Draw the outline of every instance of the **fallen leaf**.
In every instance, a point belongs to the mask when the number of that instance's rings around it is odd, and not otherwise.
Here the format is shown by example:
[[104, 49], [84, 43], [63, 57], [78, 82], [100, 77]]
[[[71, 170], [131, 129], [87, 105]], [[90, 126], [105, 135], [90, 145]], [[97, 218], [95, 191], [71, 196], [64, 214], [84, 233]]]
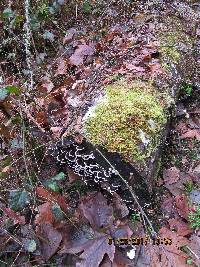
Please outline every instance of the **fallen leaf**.
[[180, 174], [180, 170], [179, 169], [175, 167], [172, 167], [168, 169], [164, 169], [163, 174], [163, 178], [165, 182], [165, 184], [169, 184], [169, 185], [174, 183], [178, 181], [179, 179]]
[[94, 53], [94, 48], [91, 44], [90, 46], [85, 44], [81, 45], [79, 45], [77, 49], [76, 49], [74, 53], [70, 58], [70, 63], [73, 65], [77, 66], [83, 63], [84, 57], [85, 56], [92, 56]]
[[66, 59], [62, 58], [61, 57], [58, 61], [57, 68], [55, 72], [55, 76], [60, 75], [67, 74], [68, 62]]
[[193, 178], [194, 177], [190, 174], [182, 172], [180, 172], [179, 176], [179, 180], [176, 182], [172, 184], [167, 184], [166, 182], [165, 187], [175, 196], [180, 195], [184, 193], [185, 191], [185, 184], [189, 182], [192, 182]]
[[125, 63], [127, 69], [130, 70], [137, 72], [143, 72], [146, 70], [144, 68], [139, 66], [135, 66], [134, 64], [129, 63]]
[[61, 136], [60, 135], [63, 129], [63, 127], [51, 127], [50, 129], [52, 132], [55, 138], [56, 136], [57, 138]]
[[25, 217], [23, 216], [21, 216], [17, 213], [11, 209], [10, 208], [6, 208], [2, 207], [1, 209], [6, 215], [7, 216], [12, 219], [13, 219], [14, 224], [18, 224], [23, 225], [25, 224]]
[[165, 216], [169, 218], [176, 217], [178, 215], [177, 212], [175, 204], [174, 197], [170, 197], [166, 198], [163, 202], [161, 206], [163, 212]]
[[190, 211], [188, 204], [188, 201], [186, 196], [184, 195], [179, 195], [175, 197], [175, 200], [177, 211], [181, 217], [187, 220], [188, 220], [188, 215]]
[[127, 216], [128, 216], [129, 212], [129, 211], [126, 205], [121, 199], [117, 193], [114, 193], [113, 196], [114, 196], [113, 201], [112, 201], [115, 212], [115, 213], [117, 216], [117, 218], [123, 218]]
[[0, 171], [3, 173], [10, 173], [11, 172], [13, 168], [12, 169], [12, 165], [10, 165], [5, 167]]
[[152, 63], [148, 65], [148, 66], [150, 70], [152, 75], [157, 75], [163, 73], [163, 70], [160, 64], [158, 63]]
[[48, 223], [43, 223], [38, 227], [37, 232], [38, 236], [39, 234], [40, 240], [40, 248], [42, 257], [47, 261], [49, 259], [55, 254], [59, 247], [60, 243], [62, 239], [62, 235], [55, 229], [54, 229], [52, 225]]
[[46, 76], [42, 78], [41, 82], [41, 86], [46, 89], [47, 93], [51, 92], [51, 91], [54, 87], [54, 85], [48, 76]]
[[151, 252], [153, 257], [152, 256], [151, 266], [157, 267], [161, 264], [162, 266], [169, 267], [176, 266], [187, 267], [186, 260], [188, 258], [187, 254], [186, 254], [180, 250], [180, 248], [188, 244], [188, 239], [185, 238], [180, 236], [176, 233], [171, 231], [165, 227], [162, 227], [159, 232], [159, 236], [162, 238], [168, 238], [172, 240], [172, 244], [170, 245], [164, 245], [166, 246], [161, 245], [158, 247], [152, 246]]
[[67, 31], [64, 38], [63, 39], [63, 44], [69, 43], [73, 38], [74, 36], [77, 32], [78, 31], [74, 28], [72, 28], [68, 30]]
[[195, 139], [200, 140], [200, 130], [199, 129], [195, 129], [193, 130], [189, 130], [185, 133], [181, 135], [181, 139], [192, 138], [197, 138]]
[[37, 111], [35, 115], [37, 123], [41, 125], [43, 127], [47, 127], [49, 124], [47, 117], [47, 116], [46, 112], [42, 111], [39, 111], [38, 113]]
[[52, 203], [47, 202], [37, 207], [37, 211], [40, 213], [36, 215], [35, 220], [35, 224], [38, 224], [39, 225], [43, 223], [48, 223], [53, 224], [55, 222], [55, 218], [52, 211]]
[[65, 198], [61, 195], [59, 193], [48, 190], [43, 187], [40, 186], [36, 188], [36, 192], [38, 196], [53, 203], [57, 203], [61, 208], [63, 211], [67, 211], [68, 209], [68, 204], [67, 206]]
[[133, 262], [134, 261], [132, 261], [127, 257], [125, 253], [121, 254], [123, 253], [116, 248], [115, 254], [113, 262], [111, 261], [107, 255], [106, 256], [100, 265], [100, 267], [130, 267]]
[[82, 252], [80, 255], [81, 261], [76, 263], [76, 267], [84, 267], [93, 266], [98, 267], [106, 254], [110, 257], [108, 258], [113, 262], [115, 251], [115, 246], [112, 242], [111, 246], [108, 241], [110, 236], [106, 234], [96, 232], [95, 234], [95, 238], [84, 243], [83, 244], [67, 248], [64, 249], [62, 253], [67, 253], [76, 254]]
[[198, 179], [200, 179], [200, 164], [198, 165], [193, 169], [192, 174], [196, 176], [197, 176]]
[[106, 227], [110, 225], [112, 225], [114, 219], [113, 215], [113, 211], [112, 207], [107, 205], [107, 202], [103, 195], [101, 193], [97, 193], [96, 196], [92, 196], [89, 200], [87, 199], [85, 200], [83, 199], [79, 207], [83, 213], [83, 214], [88, 221], [90, 222], [91, 226], [100, 228], [102, 227]]
[[175, 230], [175, 231], [179, 236], [183, 236], [183, 237], [188, 235], [192, 233], [193, 232], [189, 226], [188, 224], [183, 222], [179, 219], [177, 219], [173, 218], [168, 220], [170, 227], [171, 230]]
[[192, 235], [190, 239], [190, 243], [189, 246], [194, 253], [195, 253], [199, 260], [200, 260], [200, 229], [198, 232]]
[[192, 129], [200, 129], [200, 118], [196, 117], [192, 117], [194, 118], [189, 118], [188, 126]]

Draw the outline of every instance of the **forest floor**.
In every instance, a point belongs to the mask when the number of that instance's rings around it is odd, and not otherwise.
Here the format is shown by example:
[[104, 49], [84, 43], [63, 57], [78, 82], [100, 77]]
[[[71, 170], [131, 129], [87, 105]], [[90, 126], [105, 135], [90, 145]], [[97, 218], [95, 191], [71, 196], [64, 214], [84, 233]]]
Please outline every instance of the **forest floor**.
[[[95, 267], [158, 266], [169, 267], [200, 266], [200, 109], [200, 85], [187, 84], [181, 89], [171, 121], [169, 134], [162, 155], [161, 166], [156, 183], [160, 197], [159, 209], [161, 214], [155, 239], [149, 237], [148, 227], [136, 214], [130, 218], [127, 214], [126, 205], [114, 196], [111, 202], [98, 190], [90, 192], [83, 185], [79, 176], [68, 168], [66, 173], [60, 172], [54, 159], [48, 154], [48, 150], [64, 130], [71, 128], [79, 131], [82, 116], [90, 105], [91, 101], [101, 93], [102, 88], [122, 78], [129, 80], [138, 79], [147, 79], [163, 74], [162, 66], [159, 58], [160, 54], [154, 34], [157, 18], [165, 10], [171, 12], [179, 7], [183, 9], [184, 16], [188, 16], [188, 24], [193, 25], [188, 14], [193, 10], [195, 15], [200, 13], [200, 4], [196, 1], [170, 1], [166, 3], [150, 1], [108, 1], [69, 1], [60, 0], [52, 3], [48, 1], [31, 2], [30, 14], [26, 14], [27, 7], [20, 1], [1, 1], [0, 6], [0, 169], [0, 267], [15, 266]], [[132, 245], [112, 243], [111, 238], [115, 239], [123, 237], [136, 238]], [[200, 28], [195, 28], [196, 39], [200, 38]], [[28, 16], [30, 16], [30, 25], [25, 23]], [[154, 209], [151, 214], [155, 214], [159, 211]], [[197, 55], [198, 64], [200, 59]]]

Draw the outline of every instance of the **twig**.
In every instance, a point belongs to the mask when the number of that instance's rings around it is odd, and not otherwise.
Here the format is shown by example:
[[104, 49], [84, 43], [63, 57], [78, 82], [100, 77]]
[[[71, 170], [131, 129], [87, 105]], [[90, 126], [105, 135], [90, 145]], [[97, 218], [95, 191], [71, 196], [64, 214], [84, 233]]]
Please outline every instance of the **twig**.
[[[25, 42], [26, 60], [29, 73], [30, 77], [30, 84], [28, 84], [28, 89], [32, 90], [33, 88], [33, 72], [31, 66], [31, 53], [30, 49], [31, 39], [30, 19], [29, 8], [30, 10], [30, 5], [29, 0], [24, 0], [25, 18], [26, 18], [25, 29], [26, 32], [24, 40]], [[29, 87], [30, 85], [30, 89]]]
[[14, 240], [14, 241], [22, 246], [23, 245], [21, 241], [11, 234], [5, 229], [4, 228], [0, 228], [3, 232], [7, 234], [10, 238]]

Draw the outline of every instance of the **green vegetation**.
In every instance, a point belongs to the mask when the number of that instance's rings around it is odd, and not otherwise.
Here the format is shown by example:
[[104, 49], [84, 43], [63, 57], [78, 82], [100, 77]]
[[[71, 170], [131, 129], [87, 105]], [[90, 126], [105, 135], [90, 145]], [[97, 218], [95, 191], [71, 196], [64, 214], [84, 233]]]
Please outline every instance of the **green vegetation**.
[[131, 222], [133, 223], [137, 221], [140, 221], [140, 214], [135, 212], [136, 213], [132, 213], [130, 217]]
[[161, 43], [160, 49], [163, 55], [167, 57], [173, 61], [174, 63], [178, 63], [180, 59], [180, 54], [177, 47], [176, 46], [177, 38], [176, 33], [168, 32], [170, 33], [165, 34], [165, 38], [166, 38], [165, 42], [163, 39], [163, 46]]
[[186, 193], [189, 194], [196, 188], [196, 185], [192, 182], [194, 181], [186, 181], [186, 183], [184, 185]]
[[196, 205], [196, 210], [195, 212], [191, 212], [188, 217], [188, 220], [189, 218], [191, 228], [196, 229], [196, 228], [200, 228], [200, 205], [198, 205], [197, 207]]
[[84, 130], [86, 135], [91, 142], [97, 145], [100, 145], [111, 152], [119, 152], [126, 160], [141, 160], [147, 158], [154, 150], [158, 144], [159, 134], [163, 126], [166, 122], [166, 115], [163, 108], [161, 99], [159, 97], [154, 88], [151, 84], [143, 82], [135, 82], [129, 85], [123, 81], [122, 81], [106, 87], [106, 95], [104, 100], [98, 104], [93, 115], [86, 120]]
[[192, 96], [191, 95], [193, 91], [193, 89], [192, 85], [186, 83], [182, 86], [181, 91], [182, 93], [188, 96]]
[[[173, 63], [173, 64], [177, 64], [180, 63], [182, 51], [182, 47], [185, 50], [191, 50], [193, 46], [193, 38], [184, 32], [184, 27], [180, 19], [177, 18], [172, 16], [172, 17], [167, 18], [166, 24], [166, 28], [162, 30], [164, 31], [159, 31], [158, 38], [160, 42], [160, 51], [162, 55], [163, 59], [164, 59]], [[163, 62], [163, 66], [166, 67], [166, 70], [170, 70], [166, 63], [167, 62]]]

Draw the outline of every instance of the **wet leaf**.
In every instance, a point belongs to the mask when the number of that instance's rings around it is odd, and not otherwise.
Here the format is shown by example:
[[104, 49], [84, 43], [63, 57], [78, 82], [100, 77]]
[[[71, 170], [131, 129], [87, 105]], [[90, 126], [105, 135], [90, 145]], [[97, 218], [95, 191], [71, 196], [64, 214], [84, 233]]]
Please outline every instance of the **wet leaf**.
[[37, 187], [36, 190], [37, 195], [42, 198], [49, 201], [49, 202], [56, 203], [60, 206], [63, 211], [67, 211], [68, 209], [68, 204], [67, 206], [66, 201], [64, 197], [60, 194], [59, 193], [48, 190], [43, 187]]
[[58, 250], [62, 237], [61, 233], [58, 232], [51, 224], [47, 223], [44, 223], [40, 225], [40, 226], [37, 233], [38, 233], [41, 238], [40, 239], [40, 248], [42, 257], [46, 260], [50, 259], [56, 252]]
[[175, 167], [172, 167], [168, 169], [164, 169], [163, 174], [163, 178], [166, 184], [172, 184], [178, 181], [179, 179], [180, 174], [180, 170], [179, 169]]
[[45, 31], [43, 35], [43, 38], [52, 42], [53, 42], [55, 37], [53, 33], [49, 31]]
[[188, 204], [188, 201], [186, 196], [184, 195], [179, 195], [181, 196], [177, 196], [175, 197], [175, 201], [177, 209], [177, 210], [180, 216], [187, 220], [188, 220], [188, 215], [190, 211]]
[[4, 100], [8, 95], [9, 93], [6, 88], [0, 88], [0, 100]]
[[64, 180], [65, 178], [65, 174], [62, 172], [59, 173], [55, 176], [51, 178], [51, 180], [56, 181]]
[[30, 239], [26, 239], [24, 242], [24, 249], [28, 252], [34, 252], [36, 250], [37, 246], [36, 242], [34, 241], [36, 240]]
[[49, 180], [51, 181], [46, 181], [45, 183], [46, 187], [47, 187], [55, 192], [59, 192], [60, 190], [60, 188], [58, 184], [57, 185], [57, 181]]
[[39, 224], [37, 225], [44, 223], [48, 223], [53, 224], [55, 221], [55, 217], [52, 211], [52, 203], [47, 202], [37, 207], [37, 212], [38, 210], [39, 214], [37, 214], [35, 220], [35, 224]]
[[79, 45], [77, 49], [76, 49], [74, 53], [70, 58], [70, 63], [73, 65], [78, 66], [83, 63], [84, 57], [87, 56], [92, 56], [94, 54], [94, 50], [93, 46], [88, 46], [90, 45], [82, 44], [84, 45]]
[[30, 202], [30, 197], [28, 192], [24, 190], [23, 191], [21, 190], [13, 190], [15, 191], [11, 191], [9, 197], [9, 204], [10, 208], [14, 210], [15, 211], [19, 211], [26, 207]]
[[13, 219], [15, 225], [16, 224], [20, 224], [24, 225], [25, 223], [25, 217], [23, 216], [21, 216], [17, 213], [11, 209], [9, 208], [1, 208], [1, 209], [9, 218]]
[[113, 262], [115, 250], [115, 248], [114, 244], [109, 245], [108, 241], [109, 235], [101, 233], [95, 233], [95, 238], [84, 243], [79, 245], [78, 243], [77, 247], [75, 244], [73, 247], [66, 248], [61, 252], [64, 253], [69, 253], [74, 254], [82, 252], [80, 256], [81, 260], [81, 261], [76, 264], [76, 267], [83, 267], [94, 266], [98, 267], [101, 262], [106, 254], [108, 255], [111, 262]]
[[105, 227], [111, 225], [112, 225], [114, 219], [113, 215], [113, 211], [112, 207], [107, 205], [107, 201], [106, 200], [101, 193], [99, 193], [95, 195], [97, 196], [92, 197], [89, 199], [83, 200], [81, 204], [80, 203], [80, 208], [85, 216], [93, 227], [99, 227], [97, 228]]

